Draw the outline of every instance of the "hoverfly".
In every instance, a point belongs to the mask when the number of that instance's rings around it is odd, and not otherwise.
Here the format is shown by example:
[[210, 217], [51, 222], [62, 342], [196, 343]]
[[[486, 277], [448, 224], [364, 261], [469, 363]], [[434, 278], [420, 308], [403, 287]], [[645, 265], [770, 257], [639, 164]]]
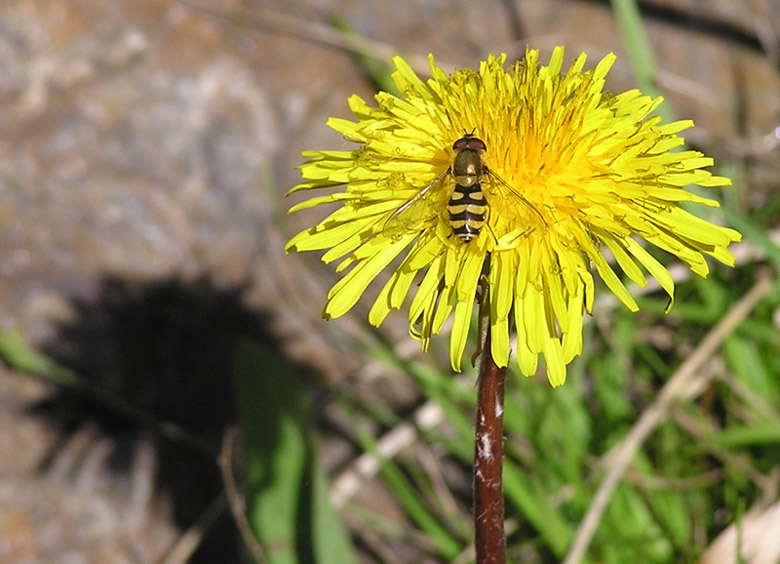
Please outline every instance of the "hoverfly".
[[517, 196], [544, 221], [539, 211], [520, 193], [487, 167], [483, 161], [487, 145], [472, 133], [466, 135], [455, 141], [452, 147], [454, 157], [452, 165], [438, 176], [388, 218], [382, 230], [383, 234], [395, 239], [405, 233], [418, 230], [440, 213], [445, 201], [453, 234], [466, 244], [478, 236], [485, 222], [488, 203], [483, 192], [483, 185], [494, 183], [502, 186]]

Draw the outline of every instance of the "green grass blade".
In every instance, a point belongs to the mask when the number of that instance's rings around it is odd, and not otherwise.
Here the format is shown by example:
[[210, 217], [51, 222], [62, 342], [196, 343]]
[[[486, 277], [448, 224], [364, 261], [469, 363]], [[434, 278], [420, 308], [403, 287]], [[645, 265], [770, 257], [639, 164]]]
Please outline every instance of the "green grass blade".
[[[353, 53], [360, 65], [374, 84], [377, 90], [387, 92], [397, 96], [401, 98], [401, 94], [390, 77], [395, 68], [386, 59], [381, 59], [356, 49]], [[347, 39], [361, 38], [347, 18], [336, 12], [331, 18], [331, 22], [335, 29]]]
[[346, 531], [329, 501], [326, 476], [316, 464], [315, 431], [311, 425], [308, 397], [297, 373], [282, 357], [261, 344], [247, 341], [239, 347], [236, 364], [236, 397], [244, 443], [246, 473], [247, 517], [258, 540], [266, 550], [270, 564], [294, 564], [301, 562], [324, 564], [356, 563], [357, 559]]
[[464, 546], [447, 531], [421, 500], [419, 490], [412, 485], [394, 461], [389, 460], [380, 453], [374, 439], [360, 424], [355, 423], [356, 437], [362, 449], [376, 457], [384, 481], [392, 491], [396, 499], [419, 528], [428, 535], [440, 554], [448, 560], [452, 560], [462, 552]]
[[529, 477], [527, 472], [509, 460], [505, 460], [503, 476], [505, 494], [508, 500], [519, 509], [523, 517], [537, 530], [554, 554], [559, 557], [563, 556], [571, 541], [571, 530], [567, 521], [556, 508], [550, 506], [548, 493], [544, 487], [539, 474], [534, 472]]
[[[657, 83], [658, 68], [653, 53], [652, 47], [645, 31], [637, 2], [633, 0], [610, 0], [627, 50], [635, 73], [636, 82], [643, 93], [656, 97], [661, 96], [662, 93]], [[657, 113], [666, 122], [674, 121], [674, 115], [668, 104], [663, 104], [658, 108]]]
[[12, 369], [36, 375], [62, 387], [87, 396], [119, 415], [150, 429], [164, 438], [187, 446], [201, 452], [215, 456], [219, 453], [217, 446], [209, 441], [188, 432], [176, 424], [158, 418], [149, 414], [107, 390], [96, 387], [79, 377], [76, 373], [61, 365], [27, 345], [19, 333], [10, 331], [0, 331], [0, 358]]
[[764, 252], [776, 274], [780, 276], [780, 247], [768, 236], [766, 228], [757, 224], [749, 218], [742, 215], [733, 210], [728, 207], [723, 207], [722, 210], [723, 215], [728, 224], [739, 231], [743, 234], [744, 240], [749, 241]]
[[755, 446], [759, 446], [776, 445], [780, 444], [780, 422], [764, 422], [764, 423], [745, 425], [734, 425], [723, 431], [719, 432], [715, 435], [706, 439], [708, 443], [719, 448], [728, 449], [734, 449]]

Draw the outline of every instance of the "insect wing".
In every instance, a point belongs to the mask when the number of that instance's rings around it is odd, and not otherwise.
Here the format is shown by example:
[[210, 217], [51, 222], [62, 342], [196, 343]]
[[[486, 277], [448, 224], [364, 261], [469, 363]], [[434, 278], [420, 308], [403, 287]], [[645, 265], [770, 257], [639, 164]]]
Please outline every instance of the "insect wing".
[[[487, 184], [493, 183], [503, 188], [517, 198], [531, 211], [538, 217], [545, 226], [548, 225], [544, 217], [534, 204], [529, 201], [518, 189], [507, 182], [497, 174], [489, 170], [485, 170], [485, 176], [488, 180]], [[492, 196], [496, 197], [500, 196], [494, 185], [491, 188]]]
[[411, 199], [405, 203], [388, 218], [383, 227], [382, 234], [395, 240], [408, 233], [418, 231], [427, 223], [439, 213], [444, 202], [448, 201], [454, 188], [454, 180], [449, 169], [435, 178]]

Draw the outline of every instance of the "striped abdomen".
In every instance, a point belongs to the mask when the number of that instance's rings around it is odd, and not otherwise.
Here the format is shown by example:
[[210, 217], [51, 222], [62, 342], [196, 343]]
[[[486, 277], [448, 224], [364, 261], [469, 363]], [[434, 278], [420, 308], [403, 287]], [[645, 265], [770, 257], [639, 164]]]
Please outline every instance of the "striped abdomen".
[[479, 182], [476, 182], [469, 186], [456, 183], [454, 190], [448, 204], [451, 226], [455, 235], [464, 242], [468, 242], [473, 238], [477, 237], [485, 221], [486, 202]]

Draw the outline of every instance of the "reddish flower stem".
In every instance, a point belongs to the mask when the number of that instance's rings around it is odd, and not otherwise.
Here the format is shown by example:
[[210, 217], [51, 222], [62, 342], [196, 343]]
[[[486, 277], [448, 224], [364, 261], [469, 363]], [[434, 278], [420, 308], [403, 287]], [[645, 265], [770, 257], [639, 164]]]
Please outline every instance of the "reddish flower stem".
[[504, 530], [504, 510], [502, 478], [504, 387], [506, 368], [499, 368], [492, 357], [490, 346], [490, 329], [487, 328], [482, 348], [478, 387], [478, 396], [475, 431], [474, 494], [474, 505], [476, 564], [506, 564], [506, 542]]

